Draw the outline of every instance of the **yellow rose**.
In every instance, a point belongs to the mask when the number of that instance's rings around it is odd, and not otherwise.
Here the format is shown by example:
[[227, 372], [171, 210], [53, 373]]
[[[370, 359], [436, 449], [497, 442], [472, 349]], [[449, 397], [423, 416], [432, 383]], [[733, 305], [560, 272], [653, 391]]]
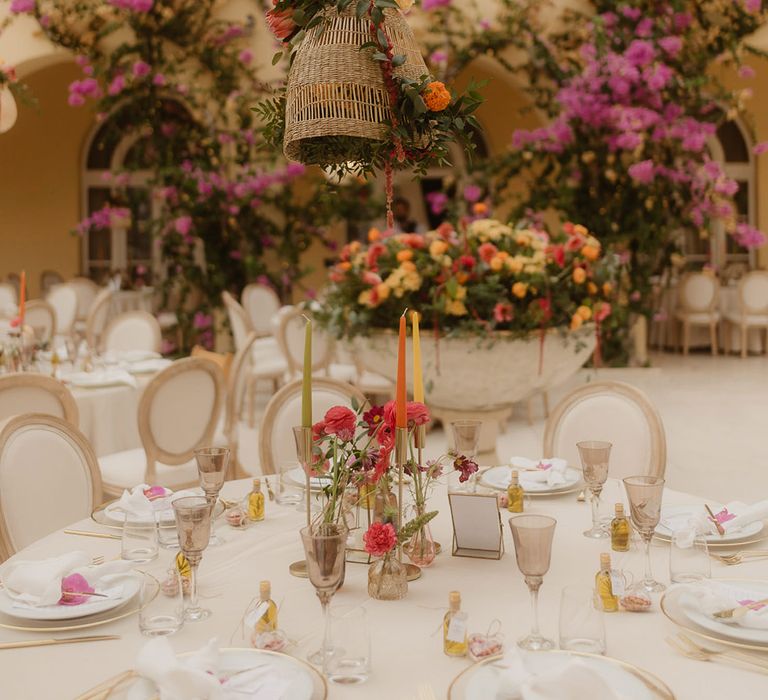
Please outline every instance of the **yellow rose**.
[[576, 235], [584, 236], [585, 237], [589, 234], [588, 230], [584, 226], [580, 224], [576, 224], [573, 228], [573, 233]]
[[613, 288], [610, 282], [605, 282], [602, 286], [602, 291], [605, 296], [610, 296], [611, 292], [612, 292]]
[[387, 299], [390, 294], [390, 287], [386, 284], [382, 282], [376, 286], [376, 292], [380, 300], [383, 301]]
[[361, 292], [360, 293], [357, 300], [359, 304], [366, 306], [371, 306], [371, 291], [372, 290], [368, 289]]
[[572, 316], [571, 320], [570, 325], [571, 330], [575, 330], [579, 329], [582, 325], [584, 320], [583, 320], [582, 316], [577, 313]]
[[406, 260], [401, 262], [400, 269], [407, 273], [410, 272], [415, 272], [416, 268], [415, 264], [410, 260]]
[[461, 316], [467, 314], [467, 309], [465, 305], [462, 301], [458, 300], [447, 300], [446, 305], [446, 313], [450, 315]]
[[429, 249], [430, 255], [434, 258], [438, 258], [444, 254], [448, 248], [448, 244], [444, 241], [439, 239], [434, 241], [430, 244]]
[[577, 308], [576, 314], [580, 316], [584, 321], [589, 321], [592, 316], [592, 311], [590, 307], [582, 305]]
[[489, 264], [491, 270], [497, 272], [501, 271], [504, 266], [504, 260], [496, 254], [491, 260]]
[[521, 282], [517, 282], [512, 285], [511, 291], [513, 295], [521, 299], [526, 296], [528, 287], [527, 283]]
[[459, 300], [464, 300], [466, 297], [467, 291], [466, 287], [459, 285], [456, 290], [454, 295], [454, 299]]
[[353, 241], [349, 244], [349, 250], [351, 254], [355, 254], [360, 251], [361, 246], [361, 242], [357, 240]]
[[507, 258], [506, 262], [506, 266], [509, 271], [513, 274], [517, 274], [521, 272], [523, 268], [523, 261], [515, 257]]
[[517, 245], [524, 246], [528, 246], [531, 241], [530, 235], [522, 233], [518, 233], [516, 237], [516, 241]]
[[580, 267], [576, 267], [578, 268], [574, 268], [572, 275], [573, 282], [576, 284], [583, 284], [586, 280], [587, 275], [585, 270]]

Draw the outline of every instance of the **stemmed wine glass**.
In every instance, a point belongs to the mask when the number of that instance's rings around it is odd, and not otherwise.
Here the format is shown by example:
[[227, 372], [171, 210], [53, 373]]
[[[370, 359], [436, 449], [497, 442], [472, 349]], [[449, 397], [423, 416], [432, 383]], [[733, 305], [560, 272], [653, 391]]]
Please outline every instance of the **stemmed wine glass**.
[[[230, 449], [221, 447], [206, 447], [195, 450], [194, 454], [197, 462], [200, 485], [214, 513], [219, 493], [225, 481], [230, 457]], [[215, 521], [214, 523], [214, 531], [211, 537], [211, 544], [215, 545], [221, 543], [215, 533]]]
[[536, 651], [554, 649], [554, 642], [542, 636], [539, 631], [538, 606], [538, 591], [550, 566], [552, 541], [557, 520], [548, 516], [531, 514], [516, 516], [508, 519], [513, 538], [518, 569], [523, 573], [531, 595], [532, 613], [533, 617], [530, 635], [518, 640], [518, 646], [524, 649]]
[[630, 503], [631, 521], [642, 537], [645, 547], [645, 571], [643, 580], [630, 587], [632, 591], [648, 593], [656, 593], [665, 590], [665, 586], [653, 579], [650, 554], [650, 543], [660, 519], [662, 496], [665, 482], [664, 478], [652, 476], [633, 476], [622, 479]]
[[198, 602], [197, 579], [197, 570], [202, 557], [202, 553], [209, 544], [213, 507], [207, 497], [197, 496], [190, 496], [177, 499], [171, 503], [174, 509], [180, 549], [190, 564], [190, 589], [189, 602], [185, 609], [185, 620], [194, 621], [205, 619], [210, 615], [210, 611], [201, 607]]
[[577, 443], [582, 464], [584, 479], [591, 493], [592, 519], [592, 528], [583, 532], [585, 537], [599, 539], [606, 538], [610, 536], [607, 530], [601, 525], [599, 515], [600, 495], [608, 476], [610, 451], [612, 446], [611, 442], [599, 441], [585, 441]]
[[324, 631], [321, 649], [317, 653], [310, 655], [309, 660], [313, 663], [324, 666], [332, 651], [330, 633], [328, 607], [334, 594], [344, 579], [346, 545], [348, 532], [344, 525], [337, 523], [321, 523], [314, 526], [307, 526], [300, 531], [306, 557], [308, 576], [321, 603], [324, 619]]
[[[463, 455], [473, 460], [476, 456], [478, 451], [482, 421], [478, 420], [457, 420], [450, 423], [453, 435], [455, 450], [459, 455]], [[474, 493], [476, 490], [476, 475], [474, 474], [469, 477], [466, 487], [469, 492]]]

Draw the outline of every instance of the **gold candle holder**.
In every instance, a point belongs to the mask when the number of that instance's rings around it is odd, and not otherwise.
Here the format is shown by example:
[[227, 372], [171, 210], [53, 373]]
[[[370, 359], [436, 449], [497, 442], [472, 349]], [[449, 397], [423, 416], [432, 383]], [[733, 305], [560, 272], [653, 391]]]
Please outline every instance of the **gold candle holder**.
[[[404, 502], [403, 504], [404, 467], [408, 458], [408, 449], [409, 445], [408, 432], [407, 428], [395, 427], [395, 462], [397, 467], [398, 477], [398, 534], [403, 525]], [[406, 574], [408, 581], [413, 581], [421, 577], [421, 568], [411, 563], [405, 563], [403, 565], [406, 570]], [[398, 543], [398, 560], [402, 563], [402, 545]]]
[[[312, 428], [303, 426], [293, 426], [293, 433], [296, 446], [297, 458], [305, 473], [305, 490], [307, 527], [311, 526], [311, 491], [310, 472], [312, 464], [312, 455], [313, 447]], [[289, 565], [289, 573], [294, 576], [304, 578], [308, 578], [307, 560], [295, 561]]]

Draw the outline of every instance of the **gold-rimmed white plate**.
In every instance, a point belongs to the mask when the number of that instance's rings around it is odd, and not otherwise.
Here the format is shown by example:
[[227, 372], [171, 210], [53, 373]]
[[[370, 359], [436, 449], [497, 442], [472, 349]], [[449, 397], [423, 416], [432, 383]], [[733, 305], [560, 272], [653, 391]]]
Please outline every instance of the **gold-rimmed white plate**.
[[[674, 694], [664, 682], [651, 673], [633, 665], [610, 657], [584, 653], [559, 650], [552, 651], [522, 652], [527, 670], [534, 674], [557, 671], [574, 658], [581, 659], [600, 675], [621, 697], [627, 700], [675, 700]], [[501, 656], [480, 661], [461, 672], [451, 683], [448, 690], [448, 700], [485, 700], [496, 696], [500, 676], [504, 669], [500, 666]]]
[[[134, 596], [131, 600], [112, 610], [84, 618], [76, 624], [56, 624], [51, 621], [38, 621], [24, 620], [5, 614], [0, 614], [0, 628], [18, 631], [44, 633], [70, 631], [91, 628], [126, 618], [138, 613], [142, 608], [139, 596]], [[159, 582], [150, 574], [142, 571], [137, 572], [156, 581], [158, 584], [155, 590], [155, 595], [152, 599], [145, 601], [145, 605], [152, 601], [160, 589]], [[62, 620], [62, 623], [68, 623], [70, 620]]]
[[[692, 504], [690, 505], [662, 506], [660, 521], [656, 529], [656, 534], [667, 539], [671, 539], [674, 529], [673, 524], [674, 518], [680, 518], [681, 523], [706, 513], [704, 504]], [[710, 533], [704, 536], [708, 545], [719, 544], [737, 545], [758, 536], [764, 530], [764, 522], [756, 521], [734, 532], [728, 532], [722, 536], [716, 533]], [[719, 512], [725, 506], [714, 504], [711, 507], [714, 512]]]
[[[768, 643], [758, 643], [736, 639], [731, 636], [727, 636], [707, 627], [703, 627], [690, 618], [683, 609], [680, 600], [681, 595], [685, 592], [685, 586], [671, 588], [665, 591], [660, 601], [660, 607], [664, 615], [675, 625], [703, 639], [720, 644], [756, 651], [768, 654]], [[768, 587], [768, 582], [748, 579], [716, 579], [723, 583], [733, 583], [747, 586], [759, 584], [761, 586]]]
[[[533, 498], [559, 496], [575, 492], [581, 490], [584, 486], [579, 470], [569, 467], [567, 471], [570, 473], [575, 472], [579, 473], [579, 477], [575, 479], [572, 478], [569, 483], [564, 484], [560, 486], [542, 489], [526, 489], [524, 485], [525, 495]], [[511, 474], [511, 468], [506, 465], [501, 465], [494, 467], [486, 467], [481, 469], [478, 475], [478, 480], [480, 485], [495, 491], [503, 493], [507, 491], [506, 487], [494, 482], [496, 480], [486, 481], [486, 473], [492, 470], [498, 470], [507, 469]]]
[[[759, 534], [752, 538], [734, 541], [718, 541], [714, 539], [707, 539], [707, 548], [728, 549], [740, 549], [748, 545], [759, 543], [768, 540], [768, 529], [763, 529]], [[671, 538], [654, 532], [653, 539], [667, 544], [671, 543]]]
[[[112, 517], [107, 508], [117, 503], [120, 499], [112, 499], [112, 500], [104, 502], [97, 506], [91, 513], [91, 519], [98, 524], [108, 528], [122, 531], [123, 527], [123, 522]], [[218, 518], [225, 512], [225, 506], [223, 500], [218, 498], [214, 511], [214, 518]], [[175, 529], [175, 520], [169, 521], [163, 521], [159, 524], [162, 529]], [[204, 495], [201, 489], [199, 494], [191, 494], [194, 495]], [[185, 493], [182, 495], [191, 495]]]
[[[327, 700], [328, 694], [327, 680], [313, 666], [302, 660], [286, 654], [271, 651], [248, 648], [222, 648], [219, 655], [220, 669], [223, 677], [268, 664], [293, 674], [294, 678], [293, 684], [277, 700]], [[157, 697], [157, 690], [153, 683], [138, 677], [134, 672], [124, 672], [108, 680], [79, 697], [84, 699], [92, 697], [101, 700], [126, 700], [129, 696], [136, 700], [152, 700]], [[180, 654], [180, 659], [189, 654]]]

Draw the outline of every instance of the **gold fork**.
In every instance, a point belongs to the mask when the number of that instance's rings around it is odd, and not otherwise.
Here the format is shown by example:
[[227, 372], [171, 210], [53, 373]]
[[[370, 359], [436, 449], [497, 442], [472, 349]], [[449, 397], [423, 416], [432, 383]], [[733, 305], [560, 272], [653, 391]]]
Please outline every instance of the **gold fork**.
[[677, 639], [668, 637], [666, 640], [669, 644], [689, 658], [704, 661], [715, 661], [723, 659], [757, 668], [768, 674], [768, 663], [763, 661], [743, 652], [735, 651], [720, 651], [704, 647], [698, 644], [683, 633], [679, 633]]
[[763, 558], [768, 558], [768, 550], [751, 550], [747, 551], [740, 551], [732, 554], [724, 555], [712, 554], [711, 556], [715, 559], [727, 565], [735, 565], [743, 562], [745, 558], [754, 558], [758, 559]]

